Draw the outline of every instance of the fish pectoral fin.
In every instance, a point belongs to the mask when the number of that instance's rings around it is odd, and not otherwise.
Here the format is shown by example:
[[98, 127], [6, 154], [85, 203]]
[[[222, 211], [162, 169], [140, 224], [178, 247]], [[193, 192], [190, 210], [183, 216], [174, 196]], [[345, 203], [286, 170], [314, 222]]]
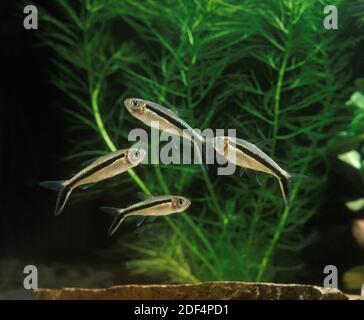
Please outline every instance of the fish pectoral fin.
[[137, 222], [136, 226], [139, 227], [145, 222], [146, 218], [145, 216], [143, 217]]
[[155, 216], [149, 217], [143, 216], [145, 217], [142, 217], [138, 223], [137, 222], [136, 226], [139, 227], [144, 223], [151, 223], [155, 221], [157, 217]]
[[83, 190], [86, 190], [96, 184], [97, 183], [88, 183], [90, 184], [86, 184], [79, 187]]
[[256, 172], [255, 171], [256, 180], [259, 186], [262, 186], [262, 183], [259, 177], [259, 174]]
[[239, 171], [239, 176], [242, 177], [245, 173], [247, 169], [246, 168], [242, 168], [242, 166]]

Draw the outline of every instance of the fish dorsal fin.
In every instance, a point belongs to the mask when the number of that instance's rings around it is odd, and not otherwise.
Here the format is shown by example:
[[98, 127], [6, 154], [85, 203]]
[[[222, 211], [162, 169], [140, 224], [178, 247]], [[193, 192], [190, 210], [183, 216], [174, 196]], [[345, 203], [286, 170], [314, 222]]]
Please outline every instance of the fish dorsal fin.
[[141, 192], [137, 192], [137, 195], [138, 199], [142, 200], [143, 201], [151, 199], [154, 196]]
[[123, 153], [127, 151], [127, 149], [121, 149], [107, 154], [87, 160], [82, 163], [81, 162], [81, 167], [86, 167], [91, 165], [97, 162], [102, 162], [111, 158], [118, 154], [119, 154]]
[[252, 150], [259, 150], [261, 151], [256, 145], [246, 140], [241, 139], [237, 138], [230, 138], [231, 140], [232, 141], [239, 145], [246, 147]]
[[[177, 118], [180, 122], [185, 124], [188, 128], [189, 127], [191, 126], [185, 121], [187, 121], [191, 120], [189, 115], [188, 110], [184, 109], [177, 109], [179, 110], [173, 109], [169, 109], [163, 106], [160, 106], [160, 109], [165, 113], [173, 117]], [[191, 129], [192, 131], [192, 128]]]
[[236, 138], [230, 138], [231, 141], [237, 145], [243, 146], [256, 154], [267, 159], [273, 160], [258, 147], [254, 144], [248, 141], [242, 139]]
[[82, 162], [80, 166], [82, 167], [86, 167], [90, 165], [98, 160], [104, 156], [99, 156], [101, 157], [96, 157], [91, 159], [85, 160], [87, 161]]

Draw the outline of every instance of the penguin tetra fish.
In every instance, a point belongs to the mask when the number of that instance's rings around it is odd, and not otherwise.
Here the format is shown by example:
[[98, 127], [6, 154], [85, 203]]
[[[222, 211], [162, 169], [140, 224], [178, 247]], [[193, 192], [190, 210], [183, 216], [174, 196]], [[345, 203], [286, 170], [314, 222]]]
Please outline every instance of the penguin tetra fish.
[[135, 204], [123, 209], [116, 208], [110, 207], [102, 207], [99, 209], [115, 217], [109, 229], [108, 234], [113, 235], [116, 231], [125, 218], [131, 216], [142, 216], [146, 217], [151, 216], [162, 216], [184, 211], [191, 205], [191, 201], [185, 197], [169, 195], [164, 196], [152, 197], [146, 200]]
[[142, 162], [147, 154], [145, 150], [140, 148], [131, 148], [129, 149], [119, 150], [93, 160], [92, 160], [90, 164], [71, 178], [64, 181], [47, 181], [39, 183], [43, 187], [57, 191], [58, 195], [55, 212], [56, 215], [60, 214], [64, 208], [67, 200], [73, 190], [78, 187], [82, 187], [85, 188], [100, 181], [113, 177], [126, 171], [131, 168], [136, 166]]
[[225, 137], [216, 137], [213, 142], [216, 151], [234, 164], [241, 167], [267, 173], [276, 177], [279, 183], [283, 198], [286, 204], [289, 205], [290, 197], [290, 185], [289, 180], [293, 175], [283, 169], [272, 159], [255, 145], [245, 140], [231, 137], [223, 136]]

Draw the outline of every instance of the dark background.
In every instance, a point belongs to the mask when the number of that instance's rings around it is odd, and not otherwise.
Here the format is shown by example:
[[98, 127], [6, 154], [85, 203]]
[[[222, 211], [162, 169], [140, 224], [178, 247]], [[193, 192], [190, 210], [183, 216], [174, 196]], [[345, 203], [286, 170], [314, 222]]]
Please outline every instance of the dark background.
[[[115, 241], [105, 236], [109, 221], [97, 212], [100, 197], [88, 199], [70, 206], [65, 213], [55, 218], [54, 213], [56, 194], [38, 187], [39, 181], [65, 179], [65, 164], [59, 160], [70, 152], [64, 129], [68, 124], [61, 111], [54, 106], [59, 94], [49, 81], [52, 70], [52, 51], [37, 45], [36, 30], [24, 30], [23, 25], [23, 15], [21, 7], [16, 5], [15, 1], [5, 1], [0, 4], [1, 71], [0, 102], [0, 180], [1, 184], [0, 219], [0, 261], [15, 258], [20, 261], [24, 261], [23, 265], [31, 263], [42, 263], [47, 265], [85, 263], [92, 266], [99, 265], [101, 270], [121, 268], [119, 264], [95, 254], [95, 250], [106, 248]], [[322, 210], [307, 226], [305, 232], [315, 231], [318, 235], [318, 242], [304, 250], [302, 257], [306, 265], [301, 277], [294, 281], [322, 284], [322, 274], [323, 266], [330, 264], [336, 265], [341, 275], [349, 267], [363, 263], [363, 251], [351, 237], [351, 214], [343, 206], [344, 201], [360, 196], [354, 173], [345, 166], [332, 159], [333, 164], [328, 183], [326, 204]], [[354, 78], [364, 75], [362, 55], [364, 48], [359, 46], [356, 50], [353, 61]], [[134, 282], [140, 280], [131, 278], [124, 274], [114, 273], [113, 282]], [[43, 27], [40, 19], [39, 28]]]

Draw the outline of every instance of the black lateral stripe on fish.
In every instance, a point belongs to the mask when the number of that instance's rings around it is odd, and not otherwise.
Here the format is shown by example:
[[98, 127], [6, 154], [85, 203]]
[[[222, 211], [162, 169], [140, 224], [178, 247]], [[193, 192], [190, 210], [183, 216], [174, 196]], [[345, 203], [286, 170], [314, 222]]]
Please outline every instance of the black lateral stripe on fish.
[[127, 149], [125, 151], [119, 154], [118, 154], [111, 158], [105, 161], [101, 162], [94, 166], [90, 167], [89, 170], [85, 170], [80, 176], [75, 179], [71, 180], [67, 187], [71, 188], [80, 181], [88, 177], [102, 169], [107, 167], [113, 164], [117, 161], [125, 157], [127, 153]]
[[161, 106], [158, 105], [152, 102], [146, 101], [146, 108], [151, 111], [164, 118], [177, 127], [182, 130], [187, 130], [192, 131], [192, 128], [186, 123], [182, 120], [177, 117], [178, 116], [173, 116], [173, 112], [166, 112], [162, 110]]
[[138, 204], [129, 208], [125, 209], [123, 212], [123, 214], [126, 214], [134, 211], [141, 210], [149, 208], [162, 204], [167, 203], [171, 203], [172, 201], [172, 199], [166, 199], [162, 200], [156, 200], [143, 204], [142, 202], [142, 205], [138, 206]]
[[[287, 178], [281, 171], [281, 170], [277, 164], [276, 163], [277, 167], [268, 161], [263, 157], [257, 153], [255, 153], [248, 148], [241, 145], [233, 142], [229, 142], [232, 146], [251, 157], [252, 158], [257, 161], [258, 161], [268, 168], [280, 178]], [[272, 159], [271, 161], [275, 163]]]
[[172, 110], [165, 107], [156, 103], [139, 98], [128, 98], [124, 100], [124, 105], [129, 113], [147, 125], [152, 127], [156, 127], [152, 122], [160, 122], [161, 126], [156, 128], [162, 131], [167, 130], [173, 129], [177, 130], [177, 134], [183, 138], [187, 138], [194, 142], [196, 139], [203, 143], [206, 142], [206, 139], [196, 131], [187, 123], [179, 117], [177, 113]]
[[186, 210], [190, 206], [191, 202], [189, 199], [179, 196], [166, 195], [168, 196], [163, 196], [153, 197], [148, 200], [143, 201], [130, 206], [126, 208], [100, 207], [101, 211], [105, 212], [113, 216], [114, 218], [108, 232], [109, 235], [113, 235], [119, 227], [124, 220], [129, 216], [141, 216], [148, 217], [163, 216], [168, 215]]

